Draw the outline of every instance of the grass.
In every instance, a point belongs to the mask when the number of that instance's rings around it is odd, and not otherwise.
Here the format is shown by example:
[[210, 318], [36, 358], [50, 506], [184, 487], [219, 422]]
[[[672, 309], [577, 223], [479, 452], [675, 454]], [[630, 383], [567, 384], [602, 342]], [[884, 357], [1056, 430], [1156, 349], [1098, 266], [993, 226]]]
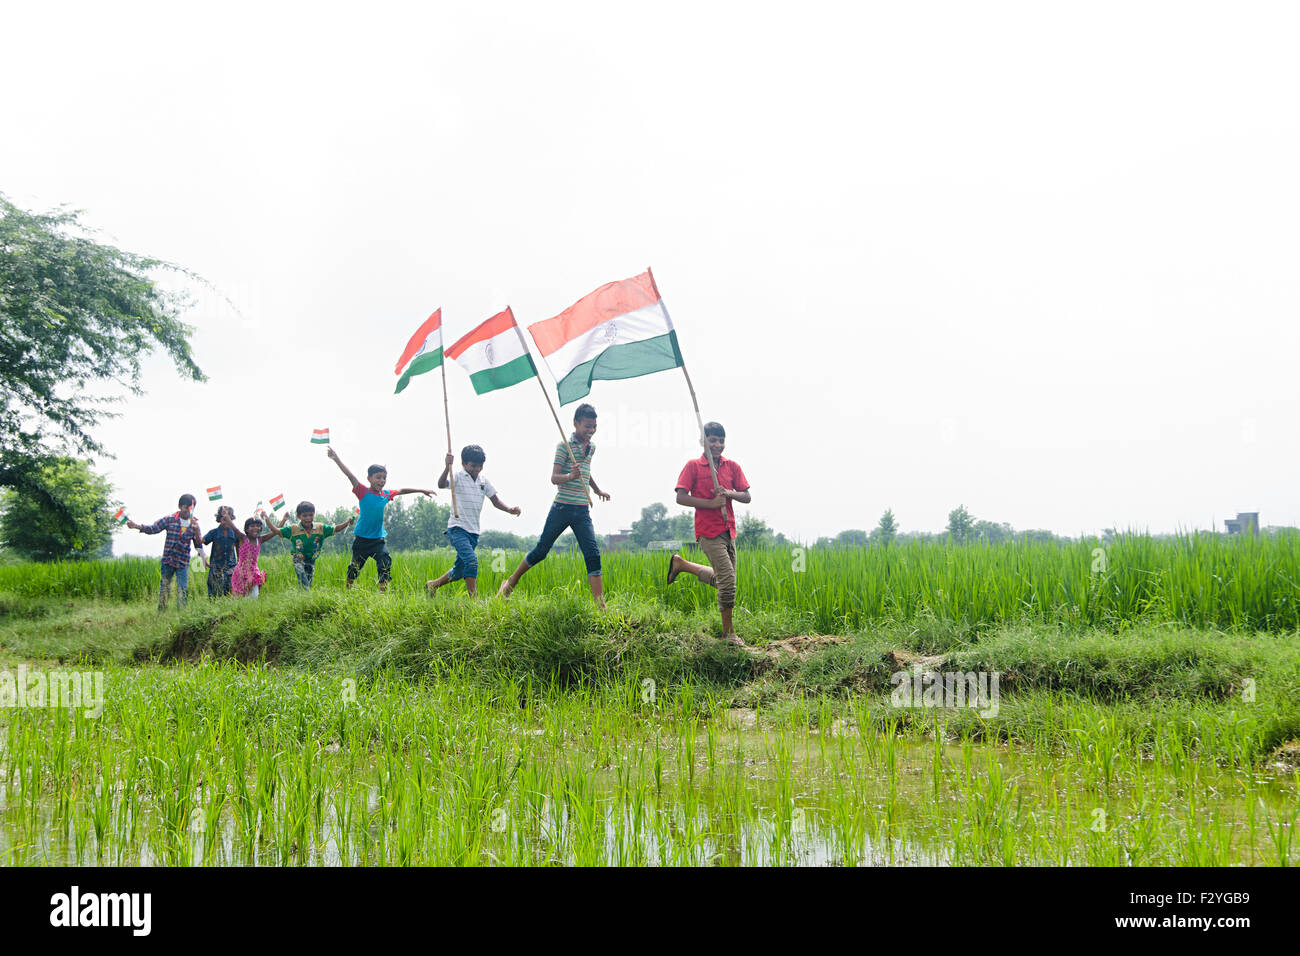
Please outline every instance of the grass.
[[[610, 610], [598, 613], [585, 591], [576, 556], [546, 561], [509, 602], [420, 591], [450, 561], [445, 555], [397, 555], [393, 593], [341, 589], [342, 555], [319, 563], [317, 590], [299, 592], [286, 562], [269, 562], [273, 583], [258, 601], [194, 597], [183, 612], [153, 609], [154, 561], [1, 569], [0, 614], [0, 672], [19, 664], [106, 671], [105, 713], [96, 720], [69, 708], [0, 708], [0, 864], [212, 864], [759, 865], [819, 864], [1295, 865], [1300, 776], [1280, 758], [1300, 737], [1300, 631], [1285, 627], [1289, 554], [1279, 542], [1204, 538], [1113, 547], [1085, 605], [1050, 601], [1044, 584], [1092, 553], [1051, 547], [829, 552], [782, 580], [779, 553], [742, 554], [742, 605], [736, 620], [751, 649], [723, 645], [711, 591], [688, 583], [662, 588], [663, 556], [609, 554]], [[916, 656], [945, 671], [998, 673], [998, 712], [901, 708], [890, 702], [894, 668]], [[873, 606], [881, 582], [866, 578], [845, 592], [853, 573], [887, 574], [895, 597]], [[968, 606], [951, 601], [949, 588], [991, 592]], [[1147, 562], [1143, 574], [1116, 571], [1116, 557]], [[1200, 566], [1217, 567], [1214, 586], [1193, 587]], [[1028, 562], [1020, 580], [1006, 579], [1019, 560]], [[1035, 594], [1014, 605], [1027, 581]]]
[[[937, 620], [975, 629], [1025, 622], [1118, 630], [1138, 624], [1175, 623], [1189, 627], [1284, 632], [1300, 630], [1300, 535], [1285, 533], [1260, 538], [1197, 533], [1164, 539], [1125, 534], [1106, 546], [1093, 538], [1070, 544], [1030, 541], [952, 546], [934, 542], [906, 541], [889, 548], [746, 551], [739, 556], [738, 583], [741, 604], [748, 612], [796, 615], [802, 631], [840, 633], [880, 622]], [[145, 600], [155, 596], [160, 574], [155, 560], [127, 558], [105, 561], [0, 567], [0, 590], [24, 597], [99, 598], [124, 601]], [[667, 555], [612, 551], [602, 557], [608, 592], [657, 600], [670, 609], [687, 613], [713, 608], [713, 593], [686, 580], [667, 590], [662, 585]], [[414, 595], [451, 565], [451, 551], [395, 554], [393, 592]], [[524, 577], [519, 594], [544, 595], [584, 578], [579, 554], [555, 554]], [[318, 589], [341, 589], [348, 556], [329, 547], [316, 566]], [[518, 561], [518, 553], [481, 554], [482, 589], [490, 592]], [[267, 593], [293, 590], [297, 585], [287, 554], [266, 559]], [[194, 591], [203, 589], [204, 575], [192, 574]], [[362, 586], [373, 587], [373, 570], [367, 569]]]

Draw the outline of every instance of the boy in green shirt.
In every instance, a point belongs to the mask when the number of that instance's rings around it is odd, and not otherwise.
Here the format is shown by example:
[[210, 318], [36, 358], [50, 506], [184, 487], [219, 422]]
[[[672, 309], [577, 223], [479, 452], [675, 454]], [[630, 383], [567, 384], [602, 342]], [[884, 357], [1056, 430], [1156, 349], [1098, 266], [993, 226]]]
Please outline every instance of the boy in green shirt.
[[290, 524], [287, 514], [278, 527], [280, 535], [290, 541], [295, 571], [302, 589], [310, 589], [313, 581], [315, 560], [323, 545], [324, 539], [347, 529], [354, 521], [353, 516], [337, 526], [326, 524], [314, 524], [315, 506], [309, 501], [302, 501], [296, 507], [297, 523]]

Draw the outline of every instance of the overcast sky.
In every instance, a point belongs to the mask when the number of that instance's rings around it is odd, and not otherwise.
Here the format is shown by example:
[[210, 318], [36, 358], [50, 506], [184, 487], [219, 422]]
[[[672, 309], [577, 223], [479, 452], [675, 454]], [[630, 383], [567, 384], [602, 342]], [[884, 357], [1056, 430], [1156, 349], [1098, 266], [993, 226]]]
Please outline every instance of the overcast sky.
[[[181, 491], [199, 495], [219, 482], [240, 516], [277, 492], [327, 508], [349, 501], [347, 485], [309, 435], [324, 426], [352, 470], [386, 463], [391, 487], [434, 484], [446, 447], [439, 377], [424, 375], [395, 397], [393, 362], [420, 321], [441, 305], [449, 342], [509, 304], [524, 325], [554, 315], [599, 285], [653, 268], [707, 418], [720, 420], [753, 488], [752, 513], [802, 540], [874, 523], [890, 507], [904, 530], [940, 530], [960, 502], [977, 517], [1075, 535], [1117, 525], [1171, 532], [1257, 509], [1266, 524], [1300, 524], [1295, 437], [1300, 241], [1298, 8], [1291, 4], [1085, 3], [622, 4], [608, 3], [353, 5], [6, 4], [1, 15], [7, 95], [0, 136], [0, 191], [28, 209], [70, 204], [108, 241], [198, 272], [237, 306], [205, 293], [187, 318], [206, 383], [182, 382], [163, 356], [145, 362], [146, 392], [97, 433], [117, 459], [96, 462], [137, 521], [171, 512]], [[602, 534], [625, 528], [650, 501], [672, 502], [678, 470], [699, 448], [685, 380], [677, 370], [630, 381], [596, 383], [596, 479], [614, 498], [592, 514]], [[534, 382], [478, 398], [454, 363], [448, 370], [453, 444], [483, 444], [489, 476], [520, 519], [486, 508], [484, 527], [537, 534], [554, 491], [547, 479], [557, 431]], [[119, 532], [118, 552], [158, 553], [157, 541]]]

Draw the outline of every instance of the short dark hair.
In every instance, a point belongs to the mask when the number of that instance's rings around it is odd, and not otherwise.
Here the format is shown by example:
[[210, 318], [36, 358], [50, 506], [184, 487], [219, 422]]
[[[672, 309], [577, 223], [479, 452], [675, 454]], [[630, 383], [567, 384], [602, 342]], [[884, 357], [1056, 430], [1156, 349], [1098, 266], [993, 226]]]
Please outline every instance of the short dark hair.
[[583, 403], [578, 406], [574, 413], [574, 420], [575, 424], [579, 419], [590, 419], [594, 420], [598, 417], [596, 411], [592, 405], [588, 403]]
[[461, 457], [462, 463], [474, 463], [481, 464], [485, 463], [485, 453], [481, 447], [475, 444], [471, 444], [464, 447], [461, 452]]
[[251, 526], [255, 524], [265, 526], [261, 519], [255, 516], [252, 516], [245, 520], [243, 529], [245, 534], [247, 535]]
[[378, 464], [371, 464], [367, 470], [367, 478], [368, 478], [379, 472], [387, 473], [387, 469], [385, 466]]
[[233, 521], [235, 515], [233, 507], [228, 505], [220, 505], [215, 515], [216, 523], [220, 523], [223, 513], [228, 510]]
[[180, 496], [178, 503], [178, 507], [194, 506], [196, 503], [196, 497], [187, 493]]
[[297, 505], [295, 511], [295, 515], [300, 515], [306, 512], [310, 512], [315, 513], [316, 509], [312, 502], [304, 500]]
[[704, 433], [705, 437], [714, 436], [726, 438], [725, 430], [721, 424], [715, 421], [711, 421], [704, 424]]

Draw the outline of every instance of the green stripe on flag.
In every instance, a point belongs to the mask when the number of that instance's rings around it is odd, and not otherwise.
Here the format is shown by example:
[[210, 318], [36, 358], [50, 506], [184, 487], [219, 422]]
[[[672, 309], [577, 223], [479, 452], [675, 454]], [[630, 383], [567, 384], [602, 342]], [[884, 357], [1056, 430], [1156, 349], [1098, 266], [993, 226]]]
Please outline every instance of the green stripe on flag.
[[443, 357], [443, 350], [439, 348], [430, 353], [424, 353], [413, 359], [401, 376], [399, 380], [394, 394], [401, 393], [406, 387], [412, 377], [435, 369], [442, 365]]
[[561, 406], [589, 395], [593, 380], [611, 380], [631, 378], [682, 366], [683, 362], [674, 330], [666, 334], [641, 341], [611, 346], [593, 359], [576, 367], [558, 383], [557, 389]]
[[522, 355], [505, 364], [470, 374], [470, 380], [477, 395], [491, 391], [511, 386], [537, 375], [537, 370], [530, 355]]

